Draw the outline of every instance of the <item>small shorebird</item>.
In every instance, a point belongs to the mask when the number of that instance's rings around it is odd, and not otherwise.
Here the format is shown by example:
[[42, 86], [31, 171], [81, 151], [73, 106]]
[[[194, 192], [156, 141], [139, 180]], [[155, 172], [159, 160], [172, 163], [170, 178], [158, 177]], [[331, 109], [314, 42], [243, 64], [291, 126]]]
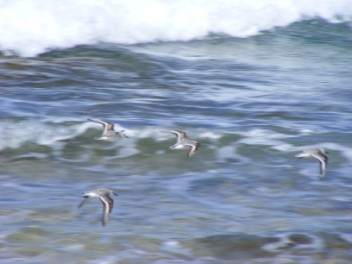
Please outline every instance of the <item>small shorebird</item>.
[[113, 123], [100, 120], [96, 119], [87, 119], [90, 121], [98, 123], [102, 125], [103, 125], [104, 129], [102, 135], [99, 137], [94, 138], [97, 140], [99, 140], [112, 141], [123, 138], [123, 137], [128, 138], [123, 132], [126, 130], [122, 130], [118, 132], [114, 130], [114, 125]]
[[196, 141], [187, 139], [187, 135], [185, 132], [177, 130], [173, 130], [171, 131], [167, 131], [165, 132], [171, 133], [177, 136], [177, 141], [174, 145], [170, 146], [170, 149], [184, 149], [188, 148], [189, 150], [187, 156], [189, 157], [194, 155], [196, 150], [200, 147], [200, 144]]
[[328, 155], [327, 157], [328, 152], [325, 149], [321, 148], [314, 148], [306, 150], [305, 150], [301, 152], [294, 156], [297, 158], [312, 157], [318, 160], [320, 164], [320, 176], [322, 179], [325, 175], [327, 167], [328, 161]]
[[112, 191], [112, 190], [104, 188], [100, 188], [84, 193], [83, 196], [83, 200], [78, 206], [78, 208], [82, 207], [88, 199], [89, 198], [95, 197], [100, 199], [103, 205], [102, 225], [105, 226], [107, 222], [108, 216], [111, 212], [113, 208], [113, 200], [110, 195], [118, 195]]

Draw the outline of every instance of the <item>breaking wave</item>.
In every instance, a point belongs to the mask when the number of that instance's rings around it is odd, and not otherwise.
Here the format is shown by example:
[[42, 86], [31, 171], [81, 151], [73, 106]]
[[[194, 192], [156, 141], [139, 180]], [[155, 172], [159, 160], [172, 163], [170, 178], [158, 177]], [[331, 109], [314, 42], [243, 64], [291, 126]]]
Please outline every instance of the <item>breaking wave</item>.
[[165, 41], [186, 41], [204, 38], [212, 34], [243, 38], [258, 34], [263, 31], [286, 26], [292, 23], [309, 19], [322, 19], [331, 23], [351, 21], [352, 15], [352, 6], [350, 0], [314, 0], [310, 1], [294, 0], [281, 1], [277, 0], [251, 0], [247, 1], [233, 0], [221, 0], [217, 1], [207, 0], [190, 1], [186, 0], [173, 1], [157, 0], [133, 0], [129, 1], [115, 0], [91, 0], [87, 1], [73, 0], [23, 0], [17, 1], [5, 0], [0, 2], [0, 51], [5, 55], [34, 56], [50, 50], [69, 48], [78, 45], [93, 45], [99, 43], [132, 44]]

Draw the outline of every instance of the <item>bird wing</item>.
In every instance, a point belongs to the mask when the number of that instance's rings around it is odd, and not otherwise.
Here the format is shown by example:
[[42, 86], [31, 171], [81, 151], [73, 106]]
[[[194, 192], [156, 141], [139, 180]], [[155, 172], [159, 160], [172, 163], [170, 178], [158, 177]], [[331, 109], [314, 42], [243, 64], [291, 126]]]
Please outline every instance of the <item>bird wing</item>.
[[102, 223], [104, 227], [107, 223], [109, 212], [110, 214], [113, 208], [113, 199], [107, 195], [100, 198], [101, 202], [102, 201], [103, 206], [103, 210]]
[[88, 199], [88, 197], [87, 197], [85, 198], [84, 198], [80, 204], [79, 203], [78, 208], [80, 208], [85, 204]]
[[321, 155], [313, 155], [313, 157], [314, 157], [319, 161], [320, 165], [320, 173], [321, 177], [324, 177], [326, 170], [327, 167], [328, 157], [324, 155], [319, 154]]
[[103, 135], [108, 131], [108, 128], [109, 122], [103, 121], [104, 120], [94, 119], [87, 119], [90, 121], [101, 124], [104, 128]]
[[94, 119], [88, 118], [89, 121], [95, 122], [100, 124], [104, 126], [105, 126], [109, 123], [102, 120], [96, 119]]
[[187, 134], [185, 132], [177, 130], [171, 130], [173, 131], [168, 131], [171, 133], [177, 136], [177, 140], [179, 141], [179, 140], [187, 138]]
[[200, 145], [200, 144], [196, 142], [197, 143], [185, 143], [184, 145], [188, 146], [189, 148], [189, 150], [187, 156], [190, 157], [194, 155], [196, 150], [198, 150], [198, 149]]

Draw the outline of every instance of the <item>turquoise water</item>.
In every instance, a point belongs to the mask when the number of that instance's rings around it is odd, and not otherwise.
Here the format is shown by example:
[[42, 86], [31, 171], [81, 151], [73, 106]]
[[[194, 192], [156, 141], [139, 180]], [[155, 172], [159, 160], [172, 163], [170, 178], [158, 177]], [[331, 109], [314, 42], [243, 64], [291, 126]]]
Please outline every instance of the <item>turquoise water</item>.
[[[271, 263], [350, 263], [352, 258], [351, 213], [352, 162], [351, 125], [351, 30], [349, 22], [335, 23], [317, 19], [298, 22], [243, 38], [216, 34], [184, 41], [136, 43], [132, 45], [110, 42], [80, 45], [63, 49], [50, 47], [50, 51], [28, 57], [4, 53], [0, 58], [0, 180], [1, 187], [0, 232], [0, 256], [3, 263]], [[101, 226], [101, 204], [97, 199], [78, 209], [82, 193], [97, 188], [116, 189], [115, 206], [106, 227]], [[296, 160], [293, 155], [308, 147], [323, 147], [328, 150], [330, 159], [326, 178], [319, 180], [318, 162], [310, 159]], [[162, 131], [172, 129], [185, 130], [191, 138], [200, 142], [201, 146], [194, 157], [186, 158], [186, 151], [169, 149], [176, 139]], [[102, 133], [100, 126], [88, 121], [87, 117], [113, 121], [118, 129], [124, 129], [129, 137], [113, 143], [93, 140]]]

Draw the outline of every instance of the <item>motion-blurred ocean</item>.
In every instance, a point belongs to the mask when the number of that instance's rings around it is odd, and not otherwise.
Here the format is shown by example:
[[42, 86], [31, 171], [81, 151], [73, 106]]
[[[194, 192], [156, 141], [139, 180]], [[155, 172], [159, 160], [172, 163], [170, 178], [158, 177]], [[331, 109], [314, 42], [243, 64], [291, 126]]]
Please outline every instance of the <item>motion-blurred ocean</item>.
[[[352, 0], [284, 0], [217, 0], [146, 0], [142, 1], [96, 0], [2, 0], [0, 6], [0, 263], [12, 264], [65, 263], [116, 263], [269, 264], [350, 264], [352, 260], [352, 177], [351, 173], [352, 157]], [[96, 188], [109, 188], [117, 191], [114, 208], [106, 228], [100, 224], [101, 204], [97, 199], [78, 209], [83, 193]], [[325, 179], [319, 180], [319, 163], [312, 159], [297, 160], [293, 156], [300, 151], [312, 147], [323, 147], [329, 151], [329, 164]], [[197, 140], [202, 145], [193, 157], [188, 158], [185, 150], [170, 150], [177, 138], [163, 131], [176, 129], [186, 131], [191, 139]], [[95, 118], [111, 121], [129, 137], [115, 142], [98, 141], [93, 139], [101, 134], [102, 127], [86, 119]]]

